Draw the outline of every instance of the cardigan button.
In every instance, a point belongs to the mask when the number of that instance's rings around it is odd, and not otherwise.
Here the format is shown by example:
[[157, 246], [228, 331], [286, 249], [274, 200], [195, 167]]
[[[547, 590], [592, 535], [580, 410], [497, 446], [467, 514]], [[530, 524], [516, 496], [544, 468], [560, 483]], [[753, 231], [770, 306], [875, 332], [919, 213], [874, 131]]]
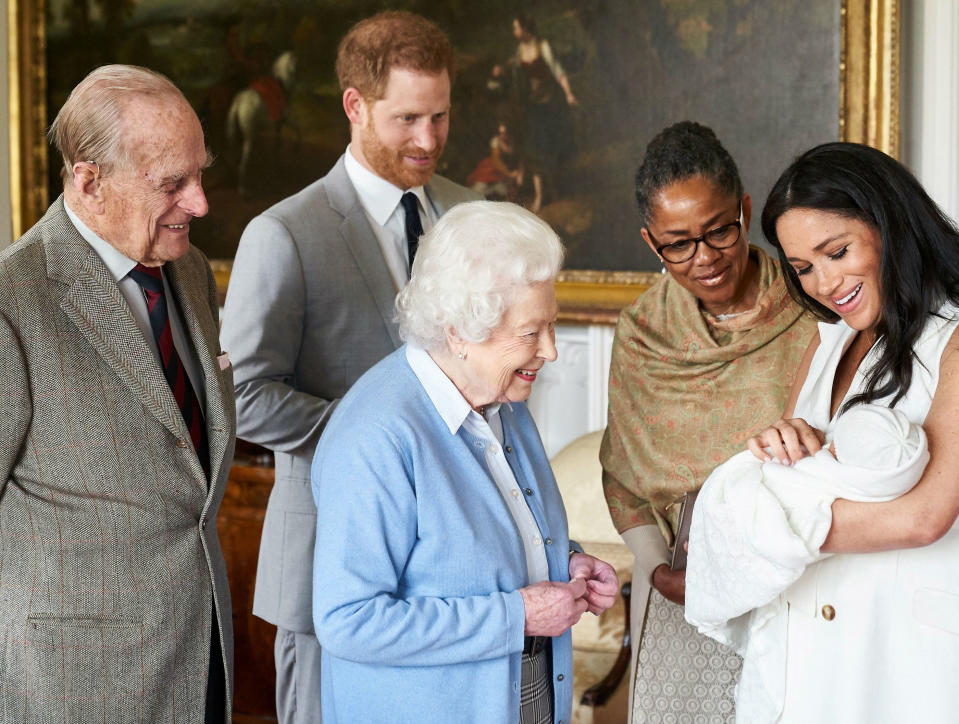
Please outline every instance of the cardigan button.
[[528, 487], [524, 489], [527, 496], [531, 496], [533, 495], [533, 491], [532, 488]]
[[182, 449], [185, 449], [189, 447], [189, 443], [184, 439], [181, 438], [176, 440], [176, 446]]
[[545, 542], [546, 545], [552, 545], [553, 541], [551, 537], [547, 537], [544, 542]]
[[836, 613], [835, 608], [831, 605], [826, 604], [822, 608], [822, 615], [824, 619], [828, 621], [832, 621], [835, 617]]
[[565, 677], [564, 676], [563, 674], [559, 674], [557, 677], [557, 681], [563, 681]]

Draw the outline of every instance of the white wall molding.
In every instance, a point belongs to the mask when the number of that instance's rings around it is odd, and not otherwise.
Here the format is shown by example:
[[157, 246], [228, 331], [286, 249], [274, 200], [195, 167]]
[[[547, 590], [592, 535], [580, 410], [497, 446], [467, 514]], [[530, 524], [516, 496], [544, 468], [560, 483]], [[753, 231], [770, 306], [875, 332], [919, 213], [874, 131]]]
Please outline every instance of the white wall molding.
[[608, 373], [614, 328], [607, 325], [558, 325], [556, 331], [557, 361], [545, 366], [539, 375], [529, 400], [529, 406], [538, 428], [548, 455], [552, 457], [567, 444], [583, 434], [605, 427], [608, 401]]
[[903, 63], [905, 67], [903, 95], [904, 111], [904, 161], [913, 171], [935, 201], [954, 219], [959, 219], [959, 3], [954, 0], [912, 0], [904, 4]]

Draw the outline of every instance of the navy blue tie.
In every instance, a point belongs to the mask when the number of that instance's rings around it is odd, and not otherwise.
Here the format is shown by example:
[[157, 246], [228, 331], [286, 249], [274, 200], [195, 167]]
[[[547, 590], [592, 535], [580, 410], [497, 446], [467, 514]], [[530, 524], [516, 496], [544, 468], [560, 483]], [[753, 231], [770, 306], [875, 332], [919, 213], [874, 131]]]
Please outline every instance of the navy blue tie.
[[415, 194], [411, 192], [405, 192], [401, 198], [401, 204], [404, 210], [405, 216], [405, 228], [407, 240], [410, 275], [412, 272], [413, 263], [418, 246], [419, 237], [423, 235], [423, 229], [418, 209], [418, 200]]
[[129, 272], [129, 276], [141, 286], [146, 296], [150, 325], [159, 351], [164, 374], [180, 410], [203, 469], [209, 478], [209, 455], [204, 423], [196, 394], [174, 345], [160, 267], [148, 267], [138, 264], [135, 268]]

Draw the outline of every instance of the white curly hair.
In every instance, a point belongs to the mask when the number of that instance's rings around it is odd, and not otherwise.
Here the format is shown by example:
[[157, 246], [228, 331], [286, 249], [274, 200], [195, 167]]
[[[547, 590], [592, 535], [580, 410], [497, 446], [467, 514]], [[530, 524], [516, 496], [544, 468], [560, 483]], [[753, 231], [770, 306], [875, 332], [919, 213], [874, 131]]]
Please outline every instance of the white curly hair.
[[499, 323], [518, 290], [535, 284], [554, 280], [562, 266], [564, 249], [556, 233], [540, 218], [520, 206], [506, 202], [477, 201], [456, 205], [420, 241], [410, 281], [396, 298], [396, 318], [401, 338], [429, 351], [441, 351], [447, 347], [447, 330], [469, 343], [480, 343], [486, 340]]

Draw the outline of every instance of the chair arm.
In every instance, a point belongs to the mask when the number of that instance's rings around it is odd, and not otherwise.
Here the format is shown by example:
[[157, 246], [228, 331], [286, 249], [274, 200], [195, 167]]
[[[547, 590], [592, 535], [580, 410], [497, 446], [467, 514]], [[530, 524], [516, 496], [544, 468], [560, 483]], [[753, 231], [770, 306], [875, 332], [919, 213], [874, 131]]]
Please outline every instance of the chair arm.
[[625, 629], [622, 644], [617, 657], [608, 673], [601, 681], [585, 690], [582, 697], [581, 704], [594, 707], [601, 706], [607, 702], [628, 670], [631, 657], [630, 610], [631, 582], [626, 582], [621, 589], [625, 607]]

